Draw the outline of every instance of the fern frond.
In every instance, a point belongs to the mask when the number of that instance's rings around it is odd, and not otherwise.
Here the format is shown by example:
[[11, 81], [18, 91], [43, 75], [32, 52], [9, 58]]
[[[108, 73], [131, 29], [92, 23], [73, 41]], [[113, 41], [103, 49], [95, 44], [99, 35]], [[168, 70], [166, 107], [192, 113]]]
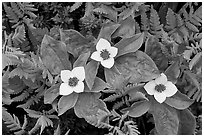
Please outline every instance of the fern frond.
[[41, 98], [44, 94], [45, 89], [44, 91], [44, 85], [43, 85], [34, 92], [39, 92], [35, 95], [33, 95], [27, 100], [25, 101], [27, 102], [21, 105], [18, 105], [18, 107], [20, 107], [24, 109], [28, 109], [29, 108], [34, 104], [39, 102]]
[[25, 41], [26, 35], [25, 37], [26, 32], [25, 31], [25, 27], [23, 23], [22, 25], [16, 27], [18, 28], [15, 28], [15, 32], [13, 36], [12, 35], [12, 40], [16, 46], [24, 41]]
[[110, 124], [102, 122], [99, 122], [93, 119], [96, 119], [94, 117], [96, 116], [90, 116], [86, 118], [86, 121], [90, 124], [98, 128], [108, 128], [106, 129], [112, 130], [113, 128], [114, 127], [110, 125]]
[[11, 7], [8, 7], [6, 3], [3, 3], [5, 12], [6, 12], [6, 16], [8, 17], [10, 22], [13, 23], [17, 23], [19, 20], [18, 15], [13, 11]]
[[83, 17], [82, 18], [82, 19], [86, 17], [88, 17], [92, 14], [94, 7], [92, 3], [90, 2], [86, 2], [85, 7], [85, 13]]
[[83, 3], [84, 2], [75, 2], [70, 8], [70, 12], [72, 12], [79, 8]]
[[149, 20], [147, 16], [146, 12], [142, 12], [141, 17], [141, 30], [146, 31], [148, 31], [150, 28]]
[[[25, 134], [28, 132], [24, 130], [25, 128], [26, 122], [25, 118], [27, 117], [24, 117], [24, 123], [22, 127], [20, 123], [20, 122], [18, 118], [19, 117], [16, 117], [13, 113], [13, 117], [10, 113], [8, 113], [6, 109], [3, 108], [2, 111], [2, 118], [5, 123], [10, 130], [11, 131], [13, 131], [15, 135], [16, 134]], [[17, 131], [18, 130], [20, 131]]]
[[111, 95], [104, 99], [103, 101], [109, 102], [113, 102], [114, 101], [118, 98], [122, 97], [122, 94], [115, 94]]
[[11, 99], [15, 102], [20, 102], [24, 100], [29, 97], [30, 94], [31, 93], [26, 90], [24, 90], [20, 95], [13, 98]]
[[18, 18], [22, 18], [24, 16], [24, 12], [23, 5], [19, 2], [11, 2], [10, 1], [11, 7], [13, 10], [18, 16]]
[[162, 28], [163, 28], [163, 24], [160, 24], [160, 20], [159, 22], [160, 19], [158, 14], [156, 10], [152, 8], [154, 7], [152, 5], [150, 11], [151, 11], [150, 14], [150, 31], [151, 33], [156, 35], [159, 36]]
[[132, 135], [139, 135], [140, 133], [138, 130], [137, 125], [134, 125], [136, 124], [132, 121], [128, 121], [124, 122], [124, 127], [122, 128], [127, 130], [127, 133], [125, 134]]
[[166, 17], [166, 24], [165, 28], [168, 30], [172, 30], [176, 28], [177, 24], [176, 23], [176, 18], [175, 14], [171, 8], [168, 8], [167, 14]]
[[114, 108], [115, 110], [120, 108], [121, 107], [127, 103], [123, 100], [121, 101], [116, 102], [113, 106], [113, 110]]

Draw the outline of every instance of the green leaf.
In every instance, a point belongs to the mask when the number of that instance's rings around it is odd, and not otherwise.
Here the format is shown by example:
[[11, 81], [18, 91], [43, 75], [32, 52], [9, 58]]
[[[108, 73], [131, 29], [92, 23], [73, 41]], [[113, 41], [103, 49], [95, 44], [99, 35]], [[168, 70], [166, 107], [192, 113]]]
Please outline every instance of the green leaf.
[[139, 85], [131, 87], [127, 89], [126, 88], [126, 93], [129, 95], [131, 103], [133, 101], [144, 100], [148, 100], [145, 96], [146, 92], [144, 88], [144, 85], [142, 84], [143, 85]]
[[90, 42], [94, 40], [93, 39], [89, 39], [84, 37], [82, 34], [75, 30], [70, 29], [68, 30], [60, 30], [60, 38], [63, 43], [65, 43], [66, 47], [66, 51], [67, 51], [72, 54], [75, 58], [79, 56], [82, 52], [86, 52], [89, 51], [90, 45], [91, 47]]
[[174, 83], [174, 85], [177, 81], [178, 76], [179, 78], [180, 72], [180, 61], [179, 60], [174, 62], [166, 69], [167, 70], [163, 73], [165, 73], [168, 79], [168, 81], [170, 81]]
[[187, 96], [183, 94], [179, 91], [176, 91], [178, 92], [174, 95], [170, 97], [167, 97], [166, 101], [165, 99], [165, 103], [172, 107], [176, 108], [177, 109], [185, 109], [189, 107], [189, 106], [195, 101], [191, 99]]
[[116, 37], [129, 38], [135, 34], [135, 20], [133, 18], [130, 17], [126, 18], [126, 19], [119, 22], [121, 24], [113, 34], [112, 37], [114, 38]]
[[108, 24], [107, 24], [102, 27], [98, 36], [98, 39], [103, 38], [109, 41], [111, 41], [111, 36], [116, 30], [120, 25], [121, 24], [110, 23]]
[[93, 10], [95, 12], [96, 12], [100, 14], [102, 14], [102, 16], [104, 16], [115, 22], [117, 22], [117, 11], [112, 8], [112, 7], [104, 5], [103, 3], [101, 6]]
[[105, 103], [99, 99], [100, 95], [100, 93], [88, 92], [83, 92], [79, 94], [79, 97], [75, 106], [74, 107], [75, 114], [80, 118], [85, 118], [96, 115], [97, 114], [99, 109], [107, 111]]
[[40, 52], [42, 59], [43, 63], [49, 71], [53, 74], [59, 74], [61, 70], [67, 69], [65, 70], [71, 70], [71, 64], [69, 60], [68, 54], [67, 54], [65, 45], [62, 42], [58, 41], [57, 41], [51, 37], [47, 35], [45, 35], [42, 41], [41, 46], [41, 52]]
[[23, 109], [28, 113], [29, 117], [34, 118], [40, 118], [42, 114], [41, 112], [36, 111], [29, 109]]
[[109, 69], [105, 68], [104, 70], [106, 82], [110, 85], [112, 85], [110, 86], [116, 89], [120, 89], [124, 86], [124, 82], [125, 80], [123, 76], [116, 73], [111, 69], [113, 68]]
[[61, 97], [58, 103], [58, 116], [62, 115], [63, 114], [68, 110], [75, 106], [76, 103], [78, 99], [79, 95], [79, 94], [74, 92], [69, 95], [65, 96], [63, 96]]
[[149, 109], [150, 107], [150, 102], [147, 100], [141, 100], [139, 101], [138, 101], [132, 104], [130, 107], [122, 109], [121, 112], [126, 113], [128, 111], [129, 111], [128, 115], [132, 117], [139, 117], [146, 113]]
[[197, 53], [189, 63], [189, 67], [190, 71], [201, 59], [202, 61], [202, 52], [198, 52], [200, 53]]
[[75, 62], [74, 61], [73, 68], [81, 66], [84, 66], [85, 67], [87, 61], [90, 55], [90, 52], [85, 53], [81, 54]]
[[57, 98], [59, 94], [59, 90], [60, 84], [61, 83], [54, 85], [50, 87], [50, 88], [45, 91], [44, 96], [44, 104], [52, 104], [52, 103], [55, 99], [56, 98]]
[[50, 126], [53, 127], [53, 122], [47, 117], [43, 115], [37, 120], [36, 125], [36, 126], [39, 125], [41, 129], [40, 130], [40, 134], [42, 134], [42, 132], [45, 128], [46, 127]]
[[116, 44], [115, 43], [115, 47], [119, 48], [118, 49], [118, 53], [116, 57], [118, 57], [125, 54], [133, 52], [135, 52], [141, 47], [143, 43], [144, 33], [140, 33], [136, 34], [133, 36], [129, 38], [125, 38], [120, 41]]
[[154, 62], [147, 54], [139, 50], [134, 53], [130, 53], [117, 58], [116, 61], [115, 65], [118, 69], [121, 74], [126, 78], [130, 77], [129, 82], [132, 83], [146, 82], [158, 77], [159, 76], [159, 72]]
[[194, 135], [196, 126], [196, 121], [194, 115], [187, 109], [183, 110], [177, 110], [177, 111], [179, 118], [179, 126], [178, 135]]
[[179, 119], [177, 115], [176, 109], [173, 108], [167, 105], [158, 103], [155, 101], [151, 104], [150, 108], [153, 109], [153, 112], [152, 112], [154, 119], [156, 129], [159, 135], [176, 135], [178, 131], [179, 123]]
[[94, 84], [95, 78], [98, 71], [99, 63], [99, 62], [92, 60], [85, 66], [85, 79], [86, 83], [90, 90], [91, 90]]
[[100, 78], [98, 77], [96, 77], [94, 83], [94, 84], [91, 90], [86, 86], [85, 87], [84, 91], [85, 89], [85, 92], [98, 92], [110, 86]]

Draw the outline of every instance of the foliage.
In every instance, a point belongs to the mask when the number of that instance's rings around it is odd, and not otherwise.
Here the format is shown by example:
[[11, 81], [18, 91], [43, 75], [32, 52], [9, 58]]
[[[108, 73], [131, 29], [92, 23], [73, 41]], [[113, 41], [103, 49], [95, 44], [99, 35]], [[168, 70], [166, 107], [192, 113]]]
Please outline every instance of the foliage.
[[[53, 134], [57, 135], [64, 134], [96, 134], [127, 135], [150, 134], [200, 134], [202, 130], [201, 125], [202, 75], [202, 3], [190, 2], [183, 3], [173, 2], [175, 3], [125, 2], [52, 2], [33, 3], [19, 2], [3, 2], [2, 17], [2, 113], [3, 126], [7, 131], [2, 134]], [[71, 70], [82, 65], [85, 69], [84, 92], [80, 93], [74, 92], [66, 96], [59, 95], [59, 89], [62, 82], [60, 75], [61, 70]], [[176, 94], [166, 99], [162, 104], [158, 103], [154, 98], [145, 91], [144, 86], [146, 83], [158, 77], [161, 73], [165, 73], [169, 81], [176, 85], [178, 89]], [[103, 67], [100, 63], [90, 58], [91, 54], [96, 50], [96, 45], [100, 38], [103, 38], [110, 42], [111, 46], [118, 48], [118, 52], [114, 60], [114, 66], [109, 69]]]

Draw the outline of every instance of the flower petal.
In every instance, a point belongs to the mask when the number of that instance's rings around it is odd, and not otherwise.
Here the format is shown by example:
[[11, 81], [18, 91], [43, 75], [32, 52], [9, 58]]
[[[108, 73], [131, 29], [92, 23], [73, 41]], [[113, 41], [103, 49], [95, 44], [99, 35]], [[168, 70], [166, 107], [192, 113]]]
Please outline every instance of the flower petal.
[[107, 49], [111, 47], [111, 45], [106, 39], [100, 38], [100, 39], [97, 44], [96, 47], [97, 52], [98, 51], [102, 51], [103, 49]]
[[167, 95], [165, 96], [170, 97], [174, 95], [178, 90], [177, 88], [172, 82], [168, 81], [165, 85], [166, 86], [166, 90], [164, 91], [163, 92]]
[[73, 86], [73, 90], [77, 93], [83, 92], [84, 90], [84, 83], [81, 81], [79, 81], [77, 85], [74, 87]]
[[72, 88], [67, 84], [69, 83], [62, 83], [60, 86], [59, 90], [59, 94], [62, 95], [68, 95], [72, 93], [73, 92], [73, 88]]
[[154, 98], [160, 103], [162, 103], [166, 100], [166, 96], [165, 93], [161, 92], [163, 93], [155, 92], [154, 94]]
[[110, 47], [108, 50], [110, 54], [110, 57], [115, 57], [116, 56], [118, 52], [118, 48], [114, 47]]
[[102, 66], [104, 66], [106, 68], [111, 68], [114, 64], [114, 59], [113, 58], [109, 58], [109, 59], [101, 61]]
[[163, 73], [161, 73], [161, 76], [155, 79], [156, 84], [165, 84], [167, 82], [167, 78], [165, 74]]
[[61, 76], [61, 80], [66, 83], [67, 81], [68, 83], [68, 81], [71, 76], [71, 71], [69, 70], [62, 70], [60, 76]]
[[157, 92], [155, 89], [156, 84], [154, 80], [150, 81], [149, 81], [144, 87], [148, 94], [151, 95], [152, 95], [156, 92]]
[[92, 59], [98, 61], [102, 61], [104, 59], [100, 56], [100, 52], [98, 51], [96, 51], [92, 53], [91, 58]]
[[76, 67], [72, 70], [73, 76], [77, 77], [80, 81], [83, 81], [85, 78], [85, 71], [84, 67]]

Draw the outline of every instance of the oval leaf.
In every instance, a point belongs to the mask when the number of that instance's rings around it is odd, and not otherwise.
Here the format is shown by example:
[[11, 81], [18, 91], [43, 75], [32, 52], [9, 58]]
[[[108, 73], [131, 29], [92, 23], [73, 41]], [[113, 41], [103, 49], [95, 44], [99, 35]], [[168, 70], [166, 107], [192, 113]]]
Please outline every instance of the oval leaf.
[[58, 103], [58, 116], [62, 115], [64, 113], [68, 110], [75, 106], [76, 103], [78, 99], [79, 94], [78, 94], [74, 92], [69, 95], [65, 96], [63, 96], [61, 97]]
[[43, 64], [44, 64], [49, 71], [53, 74], [59, 74], [61, 70], [66, 69], [72, 70], [71, 69], [71, 63], [70, 63], [68, 55], [66, 51], [65, 46], [62, 42], [58, 41], [57, 41], [51, 37], [47, 35], [45, 35], [42, 41], [41, 46], [41, 50], [40, 54], [41, 54]]
[[105, 25], [101, 28], [101, 29], [97, 39], [103, 38], [109, 41], [111, 41], [111, 36], [116, 30], [120, 25], [121, 24], [110, 23]]
[[81, 66], [85, 66], [88, 59], [90, 55], [90, 52], [85, 53], [81, 54], [75, 62], [74, 61], [73, 68]]
[[179, 91], [177, 91], [177, 93], [171, 97], [168, 97], [165, 101], [165, 103], [172, 107], [176, 108], [177, 109], [185, 109], [189, 107], [189, 106], [195, 101], [191, 99], [187, 96], [183, 94]]
[[128, 111], [129, 111], [128, 115], [132, 117], [139, 117], [146, 113], [149, 109], [150, 107], [150, 102], [147, 100], [140, 100], [142, 101], [138, 101], [132, 104], [131, 107], [127, 108], [121, 110], [121, 112], [126, 113]]
[[180, 62], [178, 61], [176, 61], [172, 63], [167, 69], [164, 73], [165, 73], [169, 81], [173, 82], [175, 84], [177, 81], [178, 76], [179, 78], [180, 72]]
[[44, 103], [47, 104], [52, 104], [52, 103], [55, 99], [56, 98], [57, 98], [59, 94], [59, 90], [60, 84], [57, 84], [53, 86], [46, 90], [44, 94]]
[[138, 50], [134, 53], [130, 53], [122, 56], [116, 59], [116, 61], [115, 65], [125, 78], [130, 77], [129, 82], [131, 83], [135, 83], [146, 82], [158, 77], [159, 76], [159, 72], [154, 62], [148, 55], [143, 52]]
[[120, 21], [120, 25], [121, 24], [119, 28], [113, 33], [112, 37], [119, 37], [117, 36], [124, 38], [129, 38], [135, 34], [135, 20], [131, 17], [130, 16], [124, 20]]
[[155, 101], [153, 102], [152, 103], [150, 107], [154, 110], [153, 111], [152, 113], [154, 118], [156, 130], [157, 130], [158, 134], [163, 135], [176, 135], [178, 131], [179, 124], [179, 120], [177, 114], [176, 109], [173, 108], [167, 105], [158, 103]]
[[137, 51], [142, 45], [143, 43], [144, 33], [139, 33], [137, 34], [136, 34], [133, 36], [129, 38], [125, 38], [120, 41], [116, 44], [115, 43], [115, 47], [119, 48], [118, 49], [118, 53], [116, 57], [118, 57], [125, 54]]
[[112, 85], [110, 86], [116, 89], [120, 89], [124, 86], [124, 82], [125, 80], [123, 76], [116, 73], [111, 69], [113, 68], [109, 69], [106, 69], [105, 67], [104, 71], [105, 69], [105, 78], [108, 84]]
[[100, 78], [98, 77], [96, 77], [94, 83], [94, 84], [91, 90], [86, 86], [85, 87], [84, 91], [85, 89], [85, 92], [98, 92], [110, 86]]
[[179, 118], [179, 126], [178, 135], [194, 135], [196, 126], [196, 121], [194, 115], [187, 109], [183, 110], [177, 110], [177, 111]]
[[88, 92], [83, 92], [79, 94], [79, 97], [77, 102], [75, 106], [74, 107], [75, 114], [80, 118], [85, 118], [87, 117], [96, 115], [99, 109], [104, 110], [106, 111], [106, 107], [105, 103], [100, 100], [99, 101], [100, 93]]
[[99, 65], [99, 62], [97, 62], [93, 60], [91, 60], [85, 67], [85, 79], [86, 83], [90, 90], [91, 90], [94, 84], [94, 83], [98, 69]]
[[90, 41], [93, 41], [93, 38], [87, 38], [82, 35], [82, 34], [75, 30], [71, 29], [67, 30], [60, 30], [60, 34], [61, 40], [64, 44], [65, 42], [66, 47], [66, 51], [67, 51], [73, 55], [74, 57], [78, 57], [82, 52], [82, 51], [86, 51], [86, 49], [90, 48]]

